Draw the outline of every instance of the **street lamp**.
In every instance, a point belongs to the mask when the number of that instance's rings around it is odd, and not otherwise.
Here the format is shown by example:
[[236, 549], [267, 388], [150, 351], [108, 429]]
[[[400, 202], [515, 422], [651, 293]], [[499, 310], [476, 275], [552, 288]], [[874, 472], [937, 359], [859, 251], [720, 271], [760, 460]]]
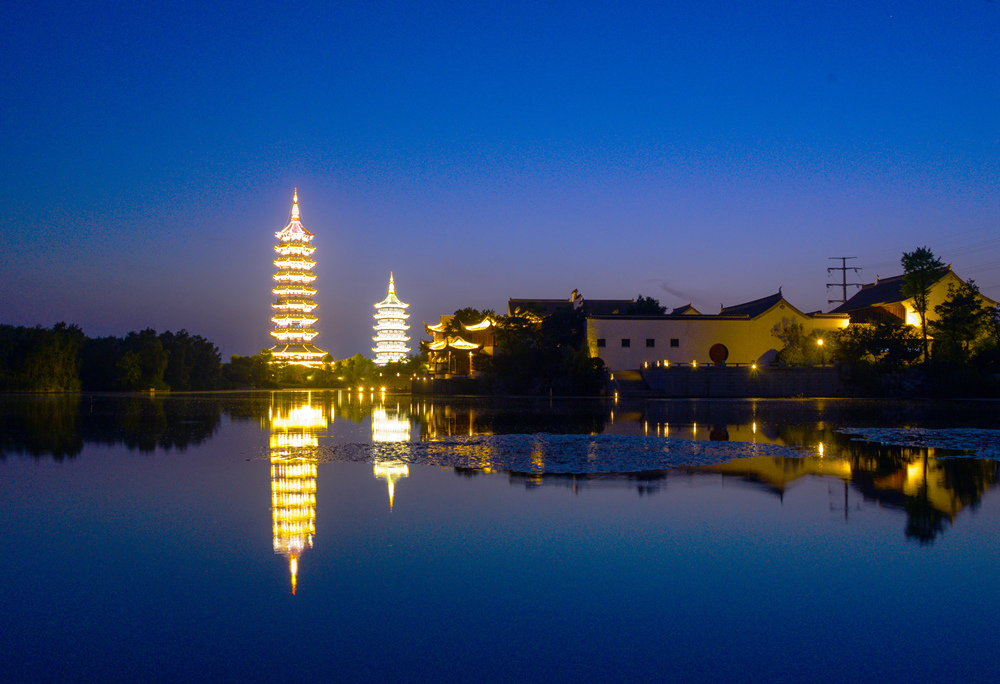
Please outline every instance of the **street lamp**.
[[824, 350], [824, 341], [821, 337], [817, 341], [817, 345], [819, 346], [821, 358], [821, 366], [825, 365]]

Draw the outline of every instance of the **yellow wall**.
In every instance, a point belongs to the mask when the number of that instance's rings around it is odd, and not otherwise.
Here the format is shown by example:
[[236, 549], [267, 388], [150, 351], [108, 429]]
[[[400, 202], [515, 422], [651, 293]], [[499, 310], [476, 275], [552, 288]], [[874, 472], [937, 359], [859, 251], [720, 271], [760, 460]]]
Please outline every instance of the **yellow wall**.
[[[948, 271], [944, 277], [932, 286], [928, 298], [928, 307], [926, 312], [927, 322], [939, 320], [935, 312], [935, 307], [943, 303], [949, 297], [949, 286], [956, 288], [964, 282], [952, 271]], [[904, 300], [903, 305], [906, 310], [906, 317], [905, 322], [920, 328], [920, 318], [914, 307], [913, 299]], [[995, 306], [996, 302], [982, 295], [980, 300], [988, 306]]]
[[[628, 319], [623, 318], [587, 319], [588, 344], [591, 356], [601, 357], [610, 370], [638, 369], [646, 362], [652, 364], [666, 360], [672, 363], [710, 363], [709, 350], [716, 342], [725, 345], [729, 352], [727, 364], [739, 363], [744, 364], [769, 362], [784, 345], [774, 333], [795, 323], [802, 325], [807, 335], [814, 330], [833, 331], [846, 326], [848, 322], [847, 316], [810, 318], [785, 304], [779, 304], [756, 319], [744, 319], [709, 316], [686, 316], [674, 318]], [[632, 345], [628, 348], [623, 348], [620, 341], [627, 337]], [[646, 348], [646, 338], [654, 339], [654, 348]], [[679, 347], [670, 347], [671, 337], [679, 340]], [[605, 339], [606, 347], [599, 348], [596, 341], [601, 338]]]

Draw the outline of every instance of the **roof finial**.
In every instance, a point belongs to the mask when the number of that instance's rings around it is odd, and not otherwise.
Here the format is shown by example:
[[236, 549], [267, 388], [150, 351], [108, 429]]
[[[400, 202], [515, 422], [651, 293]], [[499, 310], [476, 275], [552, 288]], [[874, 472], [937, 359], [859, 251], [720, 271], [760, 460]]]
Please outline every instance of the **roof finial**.
[[293, 196], [293, 202], [292, 213], [291, 217], [293, 221], [298, 221], [300, 217], [299, 212], [298, 202], [297, 195], [297, 189], [296, 187]]
[[394, 286], [393, 273], [394, 272], [390, 271], [390, 278], [388, 292], [390, 294], [394, 294]]

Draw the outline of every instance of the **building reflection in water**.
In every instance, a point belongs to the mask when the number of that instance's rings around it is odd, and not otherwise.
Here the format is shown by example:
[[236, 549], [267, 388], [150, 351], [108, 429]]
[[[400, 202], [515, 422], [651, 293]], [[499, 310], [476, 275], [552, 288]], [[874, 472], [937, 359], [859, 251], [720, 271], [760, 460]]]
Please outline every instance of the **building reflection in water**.
[[[372, 439], [374, 443], [394, 443], [409, 442], [411, 430], [409, 415], [397, 404], [394, 408], [383, 405], [373, 407], [371, 416], [372, 432]], [[408, 464], [398, 459], [376, 459], [373, 467], [375, 478], [387, 480], [390, 509], [392, 511], [394, 500], [394, 485], [397, 480], [407, 477], [409, 473]]]
[[304, 398], [300, 395], [273, 394], [268, 414], [268, 426], [270, 433], [273, 546], [276, 554], [286, 555], [289, 559], [292, 593], [297, 591], [298, 561], [305, 549], [312, 547], [315, 533], [316, 507], [316, 492], [318, 432], [327, 429], [329, 421], [323, 409], [312, 405], [310, 392]]
[[[465, 462], [462, 473], [507, 470], [489, 441], [475, 436], [548, 433], [591, 434], [720, 443], [740, 443], [797, 450], [798, 456], [763, 455], [738, 458], [717, 464], [635, 473], [602, 473], [598, 470], [576, 474], [546, 473], [548, 439], [539, 435], [530, 445], [531, 472], [508, 472], [511, 480], [527, 487], [568, 486], [575, 489], [626, 484], [645, 495], [657, 492], [672, 478], [706, 475], [736, 478], [780, 497], [807, 477], [831, 478], [842, 482], [842, 491], [830, 504], [848, 517], [849, 511], [867, 503], [906, 513], [906, 537], [922, 544], [930, 543], [965, 510], [976, 510], [985, 494], [1000, 485], [1000, 464], [991, 459], [957, 458], [928, 447], [894, 446], [858, 440], [853, 434], [838, 433], [836, 426], [857, 421], [859, 416], [829, 415], [817, 420], [815, 409], [839, 408], [820, 401], [801, 404], [744, 402], [610, 402], [589, 415], [586, 405], [578, 405], [570, 412], [544, 401], [525, 402], [512, 410], [511, 406], [447, 400], [428, 400], [416, 404], [416, 417], [422, 426], [421, 440], [432, 443], [426, 453], [432, 464], [440, 453], [453, 463], [458, 456]], [[581, 470], [590, 471], [600, 463], [590, 444], [581, 446]]]

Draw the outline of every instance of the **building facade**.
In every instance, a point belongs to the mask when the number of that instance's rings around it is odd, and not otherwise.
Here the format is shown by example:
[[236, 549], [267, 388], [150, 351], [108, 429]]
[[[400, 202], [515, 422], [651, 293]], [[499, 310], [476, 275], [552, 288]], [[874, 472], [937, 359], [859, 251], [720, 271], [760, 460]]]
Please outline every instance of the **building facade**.
[[703, 315], [688, 305], [665, 315], [651, 316], [614, 315], [587, 315], [587, 341], [591, 356], [601, 358], [610, 371], [630, 370], [661, 364], [755, 364], [771, 363], [784, 345], [778, 336], [784, 329], [796, 324], [801, 325], [807, 334], [813, 331], [832, 332], [848, 325], [849, 319], [846, 314], [803, 313], [789, 303], [779, 291], [774, 295], [731, 307], [723, 307], [718, 315]]

